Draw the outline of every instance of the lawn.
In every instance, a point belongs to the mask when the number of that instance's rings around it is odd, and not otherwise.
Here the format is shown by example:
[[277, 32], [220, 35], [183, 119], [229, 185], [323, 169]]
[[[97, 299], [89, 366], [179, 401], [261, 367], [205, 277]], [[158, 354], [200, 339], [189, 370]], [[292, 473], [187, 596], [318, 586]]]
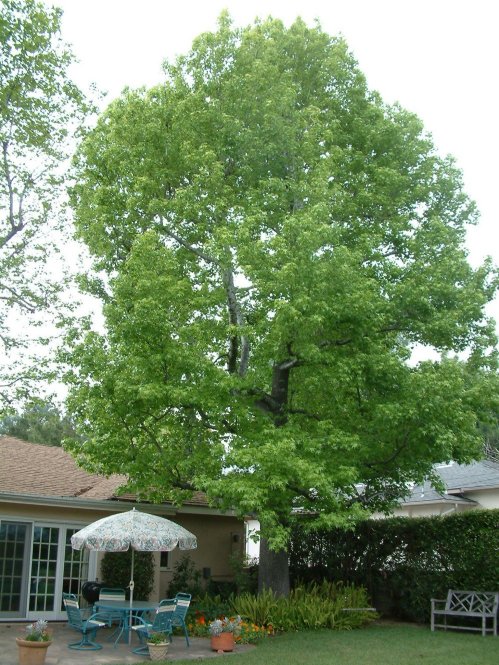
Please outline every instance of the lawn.
[[[245, 654], [230, 656], [230, 660], [223, 660], [229, 665], [413, 665], [499, 665], [499, 639], [492, 636], [482, 637], [479, 633], [443, 631], [432, 633], [429, 628], [410, 624], [398, 625], [378, 623], [367, 628], [350, 631], [321, 631], [287, 634], [267, 639], [259, 644], [255, 650]], [[192, 665], [192, 660], [175, 661], [175, 665]]]

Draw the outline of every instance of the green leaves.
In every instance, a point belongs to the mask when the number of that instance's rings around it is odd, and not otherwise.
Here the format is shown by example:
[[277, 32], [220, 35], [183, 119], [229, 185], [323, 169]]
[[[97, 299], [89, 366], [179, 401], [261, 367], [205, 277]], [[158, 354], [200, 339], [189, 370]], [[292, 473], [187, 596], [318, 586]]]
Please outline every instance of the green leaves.
[[[238, 30], [223, 16], [217, 33], [200, 35], [187, 55], [165, 67], [166, 83], [151, 90], [127, 91], [107, 109], [80, 147], [75, 164], [76, 183], [72, 195], [78, 232], [95, 257], [95, 267], [108, 273], [111, 291], [105, 311], [108, 331], [73, 346], [70, 403], [80, 417], [88, 442], [76, 449], [89, 466], [128, 474], [133, 486], [161, 498], [192, 489], [205, 490], [213, 504], [257, 515], [274, 548], [285, 547], [295, 510], [308, 511], [316, 524], [350, 524], [373, 509], [388, 510], [405, 491], [408, 481], [425, 477], [434, 462], [452, 458], [462, 462], [480, 454], [480, 440], [475, 424], [478, 412], [492, 408], [497, 386], [491, 347], [496, 342], [482, 309], [497, 287], [497, 275], [488, 263], [475, 270], [467, 263], [463, 242], [466, 225], [475, 221], [476, 211], [462, 189], [461, 176], [450, 159], [440, 159], [417, 117], [398, 107], [389, 107], [369, 89], [344, 41], [297, 21], [288, 29], [272, 18]], [[409, 366], [412, 349], [417, 342], [444, 352], [473, 350], [470, 364], [444, 357], [440, 362]]]
[[[0, 7], [0, 152], [0, 343], [5, 359], [0, 368], [0, 411], [16, 398], [28, 394], [34, 382], [40, 379], [40, 362], [31, 365], [24, 347], [28, 344], [23, 333], [11, 332], [11, 327], [23, 328], [29, 326], [33, 329], [47, 322], [42, 315], [49, 309], [53, 321], [55, 308], [64, 280], [50, 262], [56, 255], [53, 245], [56, 231], [64, 220], [60, 201], [63, 178], [62, 159], [68, 155], [67, 138], [77, 131], [88, 108], [81, 93], [68, 77], [67, 70], [74, 58], [59, 36], [61, 11], [57, 9], [49, 9], [35, 0], [2, 0]], [[34, 333], [31, 345], [46, 343]]]

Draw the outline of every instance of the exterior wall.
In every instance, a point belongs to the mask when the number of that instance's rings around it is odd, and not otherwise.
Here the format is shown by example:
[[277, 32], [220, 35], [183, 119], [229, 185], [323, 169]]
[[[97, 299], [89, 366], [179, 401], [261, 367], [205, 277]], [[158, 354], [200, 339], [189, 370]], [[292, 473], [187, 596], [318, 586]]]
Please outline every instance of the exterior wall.
[[[443, 515], [455, 512], [460, 512], [476, 508], [477, 507], [470, 504], [446, 502], [444, 503], [412, 504], [405, 505], [398, 508], [393, 511], [392, 515], [396, 517], [425, 517], [437, 515]], [[375, 518], [385, 517], [376, 513]]]
[[475, 491], [470, 491], [465, 494], [466, 498], [472, 499], [478, 503], [479, 503], [481, 508], [490, 509], [495, 509], [499, 508], [499, 487], [494, 489], [488, 489], [490, 490], [483, 489]]
[[[227, 516], [220, 516], [208, 518], [203, 515], [178, 514], [174, 520], [196, 535], [199, 547], [195, 550], [183, 551], [176, 549], [170, 553], [168, 570], [160, 570], [159, 593], [161, 598], [168, 597], [168, 586], [173, 576], [175, 564], [179, 562], [186, 553], [192, 560], [196, 568], [205, 573], [206, 579], [210, 577], [216, 581], [227, 581], [233, 578], [230, 562], [232, 556], [242, 557], [244, 553], [244, 523], [235, 517]], [[157, 557], [159, 563], [159, 553]]]
[[6, 503], [0, 502], [0, 517], [21, 518], [32, 520], [42, 520], [69, 523], [81, 524], [82, 527], [112, 513], [110, 511], [96, 510], [84, 510], [73, 508], [39, 505]]
[[[150, 599], [154, 601], [167, 597], [168, 586], [173, 574], [175, 565], [185, 553], [190, 556], [197, 568], [216, 581], [226, 581], [232, 578], [231, 555], [243, 556], [245, 539], [244, 535], [244, 522], [232, 516], [215, 514], [211, 510], [200, 507], [186, 507], [185, 512], [165, 511], [164, 516], [171, 519], [196, 535], [199, 547], [195, 550], [183, 551], [175, 550], [170, 553], [168, 570], [160, 569], [160, 553], [154, 553], [155, 563], [155, 577], [153, 591]], [[34, 504], [10, 503], [0, 501], [0, 520], [14, 520], [30, 522], [46, 522], [68, 527], [81, 528], [101, 518], [117, 512], [116, 508], [132, 509], [132, 504], [125, 506], [112, 502], [107, 510], [101, 507], [90, 509], [79, 507], [51, 506]], [[105, 553], [90, 553], [89, 579], [101, 580], [100, 563]], [[140, 506], [140, 510], [147, 511], [147, 506]]]

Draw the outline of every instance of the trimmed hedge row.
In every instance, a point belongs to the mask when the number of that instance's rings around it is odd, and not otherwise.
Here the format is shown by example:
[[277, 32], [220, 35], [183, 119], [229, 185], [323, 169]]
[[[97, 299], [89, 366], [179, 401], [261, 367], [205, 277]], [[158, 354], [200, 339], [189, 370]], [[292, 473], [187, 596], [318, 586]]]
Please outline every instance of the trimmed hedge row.
[[295, 529], [290, 546], [290, 570], [293, 583], [327, 580], [343, 582], [365, 587], [378, 611], [385, 615], [415, 621], [429, 621], [431, 597], [445, 598], [448, 588], [493, 591], [499, 590], [499, 510], [475, 510], [441, 517], [408, 518], [404, 517], [364, 521], [348, 532], [339, 529], [317, 532], [308, 530], [305, 521]]

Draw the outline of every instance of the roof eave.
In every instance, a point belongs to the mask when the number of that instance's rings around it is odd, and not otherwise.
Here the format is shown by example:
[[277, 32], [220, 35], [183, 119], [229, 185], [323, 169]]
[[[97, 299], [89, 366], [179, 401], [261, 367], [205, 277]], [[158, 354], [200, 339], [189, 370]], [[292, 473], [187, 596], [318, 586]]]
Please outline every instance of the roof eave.
[[169, 506], [165, 504], [156, 504], [116, 500], [83, 499], [78, 497], [45, 496], [41, 495], [0, 492], [0, 503], [15, 503], [25, 505], [34, 505], [50, 507], [58, 507], [75, 508], [83, 510], [104, 510], [114, 512], [124, 512], [130, 509], [131, 505], [145, 512], [162, 515], [191, 514], [237, 516], [234, 510], [221, 511], [207, 506], [186, 505], [179, 507]]
[[472, 492], [488, 490], [499, 490], [499, 484], [495, 484], [493, 485], [484, 485], [469, 487], [463, 487], [457, 488], [447, 489], [447, 493], [452, 495], [461, 494], [468, 492]]
[[419, 500], [402, 502], [401, 506], [429, 505], [434, 504], [478, 504], [475, 500], [457, 496], [455, 497], [441, 497], [437, 499]]

